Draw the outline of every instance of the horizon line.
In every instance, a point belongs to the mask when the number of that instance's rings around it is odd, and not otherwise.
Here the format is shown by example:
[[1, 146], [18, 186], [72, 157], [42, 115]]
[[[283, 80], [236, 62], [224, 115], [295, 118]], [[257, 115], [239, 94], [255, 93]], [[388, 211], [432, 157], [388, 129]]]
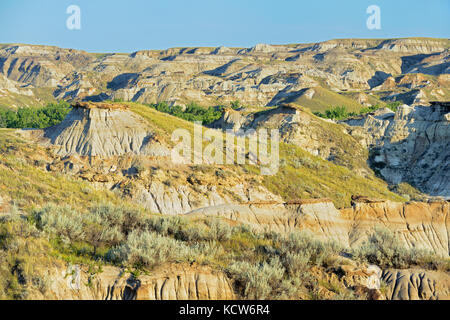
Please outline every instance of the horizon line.
[[141, 51], [163, 51], [173, 49], [196, 48], [219, 48], [223, 47], [233, 49], [248, 49], [253, 47], [259, 44], [264, 44], [272, 46], [304, 45], [312, 45], [332, 41], [356, 40], [357, 41], [380, 40], [378, 41], [397, 40], [415, 39], [432, 40], [444, 40], [450, 41], [450, 38], [432, 37], [416, 36], [411, 37], [400, 37], [384, 38], [386, 37], [378, 38], [331, 38], [331, 39], [313, 42], [296, 42], [277, 44], [272, 43], [264, 42], [257, 43], [251, 46], [238, 46], [240, 47], [219, 45], [217, 46], [180, 46], [168, 47], [161, 49], [140, 49], [132, 51], [125, 52], [97, 51], [91, 51], [87, 49], [80, 49], [72, 47], [65, 47], [52, 44], [40, 44], [12, 42], [0, 42], [0, 46], [17, 45], [39, 46], [60, 48], [61, 49], [73, 50], [82, 51], [93, 54], [130, 54]]

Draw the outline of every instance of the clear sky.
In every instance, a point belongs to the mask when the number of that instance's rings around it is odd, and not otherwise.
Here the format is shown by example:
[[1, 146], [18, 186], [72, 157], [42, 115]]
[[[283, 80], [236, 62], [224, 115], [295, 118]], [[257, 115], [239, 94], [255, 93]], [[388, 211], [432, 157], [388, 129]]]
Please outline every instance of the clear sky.
[[[449, 38], [450, 32], [450, 0], [368, 0], [273, 0], [269, 1], [261, 0], [120, 0], [0, 0], [0, 43], [21, 43], [55, 45], [60, 47], [81, 49], [93, 52], [130, 52], [142, 49], [163, 49], [171, 47], [192, 46], [213, 46], [250, 47], [258, 43], [278, 44], [316, 42], [337, 38], [386, 38], [415, 36]], [[378, 5], [381, 10], [381, 30], [369, 30], [366, 25], [367, 16], [366, 9], [369, 5]], [[66, 13], [67, 6], [74, 4], [81, 8], [81, 30], [69, 30], [66, 26], [66, 20], [70, 15]]]

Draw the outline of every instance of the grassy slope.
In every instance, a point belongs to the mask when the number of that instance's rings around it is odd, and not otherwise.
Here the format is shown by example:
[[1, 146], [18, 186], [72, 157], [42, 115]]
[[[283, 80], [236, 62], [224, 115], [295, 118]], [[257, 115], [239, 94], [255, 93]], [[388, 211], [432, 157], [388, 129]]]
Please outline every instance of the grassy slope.
[[[351, 170], [316, 157], [293, 145], [280, 144], [280, 169], [276, 175], [264, 177], [263, 184], [271, 191], [286, 199], [328, 197], [332, 199], [338, 207], [349, 206], [351, 194], [358, 194], [401, 201], [406, 200], [389, 191], [387, 184], [382, 180], [372, 176], [365, 178], [355, 175]], [[92, 203], [107, 200], [116, 203], [121, 201], [114, 193], [105, 191], [94, 190], [88, 183], [55, 173], [51, 173], [32, 165], [34, 156], [39, 153], [36, 147], [28, 144], [14, 135], [12, 130], [2, 129], [0, 133], [0, 190], [23, 207], [30, 207], [50, 201], [57, 203], [66, 203], [84, 207]], [[149, 121], [154, 129], [170, 145], [174, 145], [170, 140], [171, 133], [178, 128], [183, 128], [193, 132], [193, 123], [159, 112], [151, 108], [135, 103], [130, 103], [132, 110]], [[239, 174], [244, 170], [248, 171], [257, 177], [260, 173], [260, 167], [245, 165], [244, 167], [238, 166], [227, 166]]]
[[[103, 264], [112, 263], [102, 259], [111, 246], [101, 245], [94, 255], [93, 245], [88, 241], [63, 243], [53, 234], [40, 233], [36, 231], [34, 219], [23, 220], [15, 218], [12, 222], [0, 222], [0, 299], [23, 299], [36, 297], [33, 293], [37, 290], [44, 292], [52, 280], [46, 276], [48, 268], [58, 265], [63, 271], [67, 263], [89, 266], [96, 270]], [[35, 165], [36, 161], [50, 155], [48, 151], [28, 143], [14, 134], [14, 130], [0, 128], [0, 193], [13, 199], [21, 209], [29, 212], [35, 207], [40, 207], [48, 203], [55, 203], [61, 206], [67, 204], [73, 208], [85, 213], [88, 208], [100, 202], [108, 202], [114, 204], [122, 204], [123, 200], [110, 191], [97, 190], [87, 183], [53, 172], [49, 172]], [[330, 197], [339, 205], [348, 203], [348, 197], [353, 193], [402, 200], [401, 198], [387, 191], [386, 183], [376, 178], [363, 179], [354, 175], [350, 170], [313, 156], [299, 148], [291, 145], [280, 144], [280, 156], [283, 160], [278, 174], [264, 178], [264, 184], [275, 193], [280, 193], [287, 199], [302, 197]], [[226, 270], [234, 262], [241, 261], [258, 264], [268, 261], [270, 255], [261, 253], [258, 248], [265, 247], [280, 249], [281, 244], [273, 239], [254, 235], [246, 231], [237, 229], [227, 240], [200, 240], [201, 244], [215, 249], [205, 249], [203, 253], [195, 257], [197, 263], [206, 264], [217, 270]], [[148, 120], [166, 141], [170, 141], [170, 134], [174, 129], [181, 128], [192, 130], [192, 123], [161, 113], [143, 105], [131, 103], [131, 109]], [[195, 221], [186, 221], [180, 229], [186, 234], [194, 235], [205, 228], [203, 218]], [[195, 236], [192, 240], [182, 242], [195, 249], [199, 242]], [[259, 167], [244, 166], [248, 170], [259, 175]], [[30, 280], [25, 284], [21, 283], [19, 273]], [[299, 159], [305, 164], [299, 167], [294, 162]], [[15, 245], [15, 251], [8, 248]]]
[[43, 106], [48, 103], [56, 101], [52, 95], [52, 89], [48, 88], [34, 88], [32, 89], [34, 96], [30, 96], [14, 93], [9, 92], [8, 95], [0, 95], [0, 108], [6, 108], [17, 109], [18, 107], [37, 106]]
[[[350, 206], [351, 195], [355, 194], [398, 201], [404, 201], [407, 200], [394, 193], [389, 191], [387, 183], [373, 175], [366, 178], [356, 175], [349, 169], [342, 166], [339, 166], [312, 155], [298, 147], [286, 144], [280, 144], [280, 159], [286, 159], [281, 162], [279, 171], [276, 175], [264, 177], [264, 184], [270, 191], [280, 194], [285, 200], [292, 200], [300, 198], [330, 198], [338, 208]], [[300, 159], [303, 164], [298, 165], [296, 160]]]
[[305, 95], [285, 101], [286, 102], [292, 102], [303, 106], [308, 108], [314, 112], [318, 111], [322, 112], [335, 106], [346, 106], [348, 111], [359, 111], [362, 107], [358, 102], [351, 98], [321, 87], [314, 87], [315, 93], [312, 99], [307, 98]]
[[48, 202], [52, 202], [63, 205], [67, 204], [77, 208], [84, 208], [98, 202], [106, 201], [118, 204], [123, 201], [113, 193], [105, 190], [97, 190], [84, 181], [76, 180], [58, 173], [52, 172], [48, 172], [43, 168], [34, 165], [39, 158], [46, 158], [45, 153], [38, 147], [28, 144], [23, 140], [13, 134], [14, 130], [8, 129], [0, 129], [0, 193], [9, 197], [22, 209], [29, 210], [36, 206], [42, 206]]
[[[263, 183], [271, 192], [281, 195], [284, 199], [289, 200], [300, 198], [318, 198], [327, 197], [333, 200], [337, 207], [349, 207], [351, 194], [357, 194], [399, 201], [407, 200], [389, 191], [387, 183], [373, 175], [366, 178], [357, 175], [347, 168], [321, 159], [312, 155], [298, 147], [289, 144], [280, 144], [280, 169], [276, 175], [264, 177]], [[148, 120], [165, 140], [170, 140], [171, 132], [178, 128], [183, 128], [193, 132], [193, 124], [183, 120], [157, 111], [151, 108], [135, 103], [130, 103], [132, 110]], [[346, 137], [336, 124], [329, 124], [330, 135], [341, 139]], [[260, 167], [246, 165], [245, 169], [257, 176], [260, 172]], [[349, 153], [342, 160], [351, 159], [353, 155]], [[324, 125], [328, 125], [323, 121], [318, 121]], [[298, 166], [298, 159], [302, 164]]]

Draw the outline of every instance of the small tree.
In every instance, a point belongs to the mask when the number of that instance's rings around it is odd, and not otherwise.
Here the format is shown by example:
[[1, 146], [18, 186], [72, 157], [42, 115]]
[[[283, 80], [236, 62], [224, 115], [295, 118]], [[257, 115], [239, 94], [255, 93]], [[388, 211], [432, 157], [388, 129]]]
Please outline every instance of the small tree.
[[327, 118], [336, 120], [340, 120], [348, 117], [348, 112], [345, 106], [337, 106], [331, 109], [327, 110], [326, 109], [325, 115]]
[[240, 100], [234, 100], [236, 101], [232, 101], [230, 104], [230, 107], [235, 110], [240, 108], [241, 106], [240, 102], [238, 101]]

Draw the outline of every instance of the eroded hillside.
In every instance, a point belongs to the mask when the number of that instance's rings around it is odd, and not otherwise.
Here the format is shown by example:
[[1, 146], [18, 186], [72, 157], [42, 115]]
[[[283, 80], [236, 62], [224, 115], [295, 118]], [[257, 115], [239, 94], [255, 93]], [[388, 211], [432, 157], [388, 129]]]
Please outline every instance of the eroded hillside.
[[244, 105], [271, 106], [286, 102], [296, 102], [315, 111], [322, 111], [333, 105], [345, 105], [350, 111], [356, 111], [363, 106], [397, 100], [409, 104], [422, 104], [432, 100], [449, 100], [449, 39], [409, 38], [378, 40], [352, 39], [332, 40], [314, 44], [271, 45], [260, 44], [250, 48], [203, 47], [189, 48], [173, 48], [165, 50], [145, 50], [127, 54], [118, 53], [94, 54], [76, 50], [45, 46], [14, 44], [3, 44], [0, 49], [0, 83], [4, 84], [1, 90], [0, 105], [14, 107], [56, 99], [73, 100], [87, 99], [94, 100], [116, 99], [145, 103], [166, 102], [183, 105], [193, 101], [203, 105], [227, 104], [238, 99]]
[[447, 201], [435, 199], [425, 202], [405, 202], [406, 198], [391, 191], [387, 182], [377, 176], [367, 163], [371, 152], [344, 125], [318, 118], [305, 108], [292, 104], [255, 112], [230, 110], [212, 127], [223, 138], [223, 129], [280, 128], [280, 170], [273, 176], [262, 176], [256, 164], [172, 164], [169, 154], [175, 143], [171, 138], [172, 131], [182, 128], [191, 133], [195, 130], [193, 123], [159, 112], [150, 107], [136, 103], [77, 103], [61, 123], [45, 129], [25, 130], [0, 129], [0, 298], [27, 299], [319, 299], [446, 299], [449, 295], [449, 206]]
[[352, 136], [358, 137], [361, 144], [370, 150], [370, 163], [386, 181], [395, 184], [403, 182], [408, 182], [426, 193], [447, 198], [450, 196], [450, 155], [449, 102], [434, 102], [431, 107], [416, 106], [412, 107], [406, 105], [400, 106], [395, 113], [388, 109], [378, 110], [374, 113], [344, 121], [350, 127], [346, 128]]

